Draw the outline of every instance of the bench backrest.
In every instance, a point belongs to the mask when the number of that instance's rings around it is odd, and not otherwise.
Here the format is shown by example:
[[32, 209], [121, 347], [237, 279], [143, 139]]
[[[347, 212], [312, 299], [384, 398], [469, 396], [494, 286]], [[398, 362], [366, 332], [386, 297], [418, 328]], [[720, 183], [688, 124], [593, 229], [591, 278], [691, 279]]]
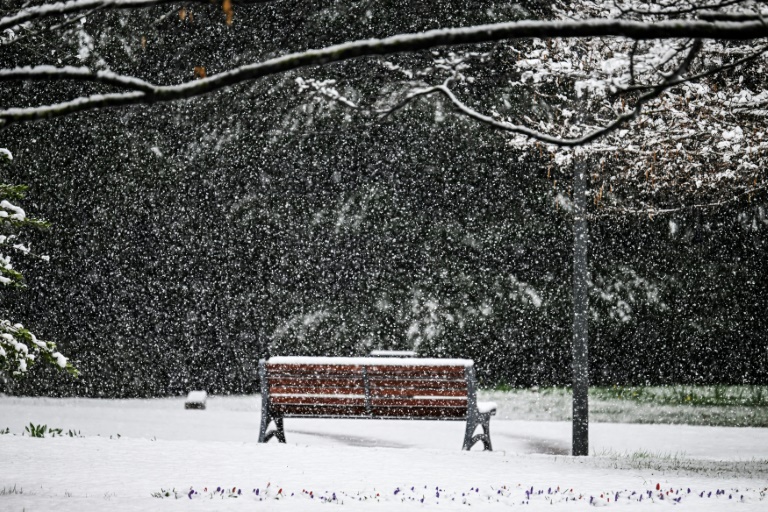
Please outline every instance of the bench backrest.
[[296, 417], [389, 418], [393, 419], [414, 418], [437, 419], [466, 419], [468, 408], [476, 406], [473, 361], [460, 359], [340, 358], [279, 357], [259, 362], [262, 382], [262, 399], [267, 399], [274, 415]]

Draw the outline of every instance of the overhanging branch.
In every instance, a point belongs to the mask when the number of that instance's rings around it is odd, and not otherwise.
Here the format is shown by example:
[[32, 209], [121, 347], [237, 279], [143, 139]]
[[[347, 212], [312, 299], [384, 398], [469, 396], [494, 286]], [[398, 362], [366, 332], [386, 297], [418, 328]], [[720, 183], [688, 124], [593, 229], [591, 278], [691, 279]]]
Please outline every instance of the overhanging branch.
[[[212, 0], [72, 0], [67, 2], [59, 2], [21, 9], [13, 15], [0, 18], [0, 31], [28, 22], [42, 19], [56, 17], [93, 10], [118, 10], [137, 9], [169, 4], [187, 5], [195, 3], [211, 5]], [[265, 3], [272, 0], [233, 0], [233, 4], [254, 4]]]
[[[121, 93], [84, 97], [55, 105], [0, 111], [0, 121], [3, 125], [68, 115], [77, 112], [107, 107], [168, 102], [200, 96], [240, 83], [303, 68], [345, 61], [361, 57], [384, 55], [423, 50], [443, 46], [454, 46], [523, 38], [580, 38], [618, 36], [640, 40], [693, 38], [698, 39], [747, 40], [768, 37], [768, 26], [760, 22], [708, 22], [684, 20], [671, 20], [649, 23], [612, 19], [591, 19], [580, 21], [523, 21], [459, 28], [441, 29], [420, 33], [398, 35], [382, 39], [372, 39], [349, 42], [320, 49], [300, 52], [244, 66], [203, 79], [172, 86], [156, 86], [149, 84], [141, 92]], [[72, 77], [68, 72], [60, 71], [39, 78], [49, 80], [87, 80], [83, 72]], [[12, 70], [10, 79], [24, 80], [23, 73]], [[133, 77], [121, 77], [127, 82]], [[139, 2], [152, 0], [125, 0]], [[92, 81], [97, 81], [95, 72]]]

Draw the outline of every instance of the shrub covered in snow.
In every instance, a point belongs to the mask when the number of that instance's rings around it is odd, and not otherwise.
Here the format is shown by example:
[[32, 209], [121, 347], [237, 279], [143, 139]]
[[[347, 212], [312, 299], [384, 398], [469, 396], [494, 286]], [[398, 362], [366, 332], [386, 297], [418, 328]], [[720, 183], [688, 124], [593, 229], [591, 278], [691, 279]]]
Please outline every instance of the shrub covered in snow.
[[[29, 226], [44, 227], [46, 222], [28, 216], [24, 210], [12, 202], [23, 198], [25, 190], [24, 186], [0, 184], [0, 284], [4, 286], [23, 286], [23, 275], [13, 267], [10, 254], [14, 253], [29, 257], [35, 257], [47, 261], [47, 256], [34, 255], [28, 244], [24, 244], [17, 233], [20, 229]], [[9, 374], [16, 377], [25, 374], [30, 366], [40, 359], [75, 375], [77, 371], [63, 354], [58, 352], [54, 343], [40, 340], [20, 323], [14, 323], [5, 319], [0, 319], [0, 374]], [[6, 164], [13, 160], [12, 153], [4, 148], [0, 148], [0, 163]]]

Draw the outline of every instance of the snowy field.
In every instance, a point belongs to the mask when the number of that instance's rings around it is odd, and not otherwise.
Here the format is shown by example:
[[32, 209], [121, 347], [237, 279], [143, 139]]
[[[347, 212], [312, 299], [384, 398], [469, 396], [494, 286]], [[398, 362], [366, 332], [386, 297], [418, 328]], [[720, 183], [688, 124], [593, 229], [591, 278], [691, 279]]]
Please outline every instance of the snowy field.
[[[61, 399], [0, 397], [0, 429], [10, 431], [0, 436], [0, 511], [202, 510], [450, 510], [498, 510], [510, 508], [582, 511], [590, 505], [637, 510], [658, 510], [671, 505], [689, 510], [768, 510], [768, 429], [669, 425], [593, 423], [591, 427], [591, 458], [569, 458], [570, 428], [569, 422], [517, 420], [510, 403], [500, 402], [500, 414], [490, 422], [495, 452], [461, 452], [463, 422], [287, 419], [286, 428], [288, 444], [257, 444], [260, 404], [257, 397], [209, 397], [207, 410], [184, 410], [183, 399], [129, 400]], [[29, 422], [62, 429], [64, 436], [40, 439], [22, 435]]]

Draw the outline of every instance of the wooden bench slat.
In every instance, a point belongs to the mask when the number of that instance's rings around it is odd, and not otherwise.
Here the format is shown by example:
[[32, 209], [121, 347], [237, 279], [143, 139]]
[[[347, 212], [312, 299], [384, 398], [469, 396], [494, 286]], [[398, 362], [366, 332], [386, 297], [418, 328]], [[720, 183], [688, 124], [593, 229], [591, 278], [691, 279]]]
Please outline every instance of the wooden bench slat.
[[437, 399], [419, 397], [415, 398], [371, 398], [371, 404], [374, 409], [378, 407], [393, 407], [412, 408], [435, 407], [457, 407], [466, 410], [468, 404], [466, 398], [462, 399]]
[[467, 395], [466, 389], [464, 390], [436, 390], [408, 389], [385, 388], [387, 389], [371, 389], [371, 397], [397, 397], [420, 396], [455, 397], [466, 397]]
[[364, 396], [354, 397], [344, 397], [346, 398], [336, 397], [308, 396], [275, 396], [270, 398], [272, 405], [285, 405], [292, 404], [296, 405], [329, 406], [337, 405], [354, 406], [365, 406], [365, 400]]
[[270, 374], [268, 383], [283, 386], [324, 385], [330, 385], [340, 387], [357, 385], [364, 381], [362, 374], [349, 377], [342, 377], [336, 376], [330, 377], [323, 375], [286, 376], [274, 375]]
[[435, 376], [431, 375], [425, 376], [399, 375], [369, 375], [369, 379], [372, 384], [397, 386], [406, 385], [424, 385], [422, 384], [452, 387], [461, 387], [466, 388], [466, 378], [451, 375], [449, 376]]
[[465, 367], [437, 366], [412, 366], [372, 365], [365, 367], [369, 376], [383, 375], [387, 376], [407, 374], [415, 376], [419, 376], [436, 378], [442, 376], [450, 376], [463, 377], [465, 374]]
[[293, 395], [363, 395], [366, 389], [362, 386], [340, 388], [336, 387], [312, 386], [270, 386], [270, 395], [292, 394]]
[[462, 419], [466, 418], [466, 408], [458, 408], [452, 407], [448, 408], [434, 407], [418, 407], [414, 408], [406, 407], [374, 407], [371, 411], [372, 417], [379, 417], [428, 418], [451, 418]]
[[286, 416], [317, 416], [340, 417], [370, 417], [365, 406], [338, 406], [283, 404], [273, 406], [274, 413]]
[[267, 370], [270, 376], [276, 376], [280, 375], [287, 376], [320, 375], [361, 375], [363, 367], [358, 365], [311, 365], [273, 364], [267, 364]]
[[466, 391], [467, 387], [466, 382], [453, 380], [447, 381], [432, 380], [426, 379], [421, 380], [405, 379], [401, 380], [379, 379], [369, 379], [370, 385], [372, 389], [402, 388], [421, 389], [454, 389]]

